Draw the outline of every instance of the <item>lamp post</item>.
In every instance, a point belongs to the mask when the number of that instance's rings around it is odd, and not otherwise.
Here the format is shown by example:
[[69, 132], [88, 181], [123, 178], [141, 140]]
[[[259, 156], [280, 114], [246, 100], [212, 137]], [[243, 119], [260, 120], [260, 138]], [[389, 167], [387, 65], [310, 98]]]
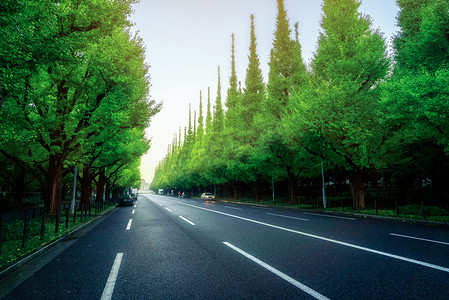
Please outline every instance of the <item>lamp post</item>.
[[77, 174], [77, 167], [75, 167], [74, 174], [74, 179], [73, 188], [72, 199], [70, 209], [71, 209], [71, 213], [74, 214], [75, 203], [76, 191]]
[[324, 172], [323, 159], [321, 159], [321, 163], [322, 179], [322, 191], [323, 203], [323, 207], [325, 208], [327, 207], [327, 203], [326, 196], [325, 187]]

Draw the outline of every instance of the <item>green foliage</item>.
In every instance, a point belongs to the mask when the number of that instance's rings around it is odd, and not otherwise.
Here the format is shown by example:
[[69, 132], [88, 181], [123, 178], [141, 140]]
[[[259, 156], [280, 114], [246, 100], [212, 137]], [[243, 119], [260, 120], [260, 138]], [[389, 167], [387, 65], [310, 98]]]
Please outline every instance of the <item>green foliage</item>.
[[221, 184], [233, 189], [235, 198], [240, 197], [239, 188], [243, 185], [255, 187], [274, 181], [282, 181], [288, 188], [290, 204], [302, 199], [296, 193], [301, 181], [307, 182], [321, 176], [321, 161], [323, 160], [326, 172], [335, 172], [350, 184], [357, 209], [364, 208], [364, 200], [367, 183], [377, 184], [380, 174], [384, 172], [391, 177], [390, 184], [405, 187], [429, 178], [436, 190], [443, 195], [448, 194], [442, 178], [447, 178], [449, 161], [449, 144], [447, 116], [449, 76], [447, 69], [449, 42], [447, 38], [448, 18], [448, 2], [436, 0], [398, 0], [399, 7], [398, 24], [401, 30], [394, 39], [395, 52], [392, 60], [387, 56], [386, 44], [381, 32], [371, 28], [372, 19], [359, 11], [361, 0], [324, 0], [322, 7], [323, 11], [318, 46], [311, 64], [306, 67], [302, 59], [297, 22], [293, 38], [283, 0], [277, 0], [278, 11], [269, 64], [268, 86], [264, 84], [257, 49], [254, 20], [251, 15], [249, 59], [243, 91], [239, 86], [235, 69], [234, 38], [232, 34], [231, 57], [231, 72], [223, 122], [220, 77], [215, 108], [212, 114], [209, 91], [205, 123], [203, 117], [201, 93], [198, 126], [191, 139], [191, 129], [182, 144], [180, 138], [169, 150], [166, 157], [158, 166], [152, 188], [188, 188]]
[[[17, 5], [11, 0], [5, 6], [9, 11], [1, 14], [0, 71], [0, 94], [1, 104], [0, 117], [7, 122], [0, 124], [0, 150], [4, 157], [38, 175], [46, 188], [46, 206], [54, 209], [60, 201], [59, 197], [62, 178], [74, 165], [95, 164], [97, 168], [111, 167], [115, 164], [129, 164], [129, 160], [136, 160], [149, 149], [149, 141], [142, 137], [151, 117], [160, 110], [160, 104], [147, 100], [149, 86], [148, 67], [144, 62], [144, 47], [140, 38], [130, 34], [128, 17], [131, 12], [131, 1], [85, 1], [81, 3], [74, 1], [55, 2], [28, 0], [25, 5]], [[128, 136], [136, 139], [122, 143]], [[114, 160], [119, 155], [121, 162]], [[24, 142], [28, 147], [21, 147]], [[112, 139], [116, 142], [113, 148]]]

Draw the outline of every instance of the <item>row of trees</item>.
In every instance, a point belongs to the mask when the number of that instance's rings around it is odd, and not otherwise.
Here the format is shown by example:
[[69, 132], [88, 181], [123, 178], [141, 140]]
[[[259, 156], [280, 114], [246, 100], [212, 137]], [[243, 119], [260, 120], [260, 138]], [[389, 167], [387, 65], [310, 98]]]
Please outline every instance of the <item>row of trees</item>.
[[0, 185], [2, 191], [14, 192], [17, 200], [21, 199], [26, 191], [40, 190], [48, 213], [55, 214], [59, 210], [65, 181], [73, 180], [73, 172], [76, 166], [81, 187], [81, 202], [88, 206], [93, 186], [96, 186], [97, 196], [100, 201], [106, 186], [108, 197], [112, 188], [140, 185], [140, 156], [149, 149], [149, 142], [143, 134], [149, 123], [150, 118], [160, 110], [161, 104], [148, 100], [149, 83], [148, 66], [144, 61], [144, 47], [141, 39], [130, 32], [131, 24], [127, 19], [131, 12], [132, 0], [88, 0], [78, 1], [70, 0], [57, 2], [49, 0], [5, 0], [0, 3]]
[[194, 187], [226, 184], [233, 187], [235, 199], [241, 197], [241, 186], [251, 184], [256, 200], [261, 198], [260, 186], [272, 180], [286, 183], [290, 201], [297, 204], [299, 184], [303, 179], [321, 177], [321, 164], [349, 182], [356, 208], [365, 208], [365, 194], [368, 183], [390, 178], [389, 184], [408, 187], [423, 179], [431, 182], [440, 199], [448, 200], [448, 189], [443, 180], [449, 176], [448, 114], [449, 110], [449, 0], [397, 0], [400, 11], [397, 19], [400, 30], [394, 37], [394, 56], [388, 56], [385, 38], [379, 30], [373, 30], [371, 19], [359, 12], [360, 0], [324, 0], [322, 6], [321, 32], [318, 41], [318, 46], [310, 65], [306, 66], [302, 60], [297, 23], [293, 34], [282, 0], [277, 0], [278, 9], [274, 39], [270, 56], [268, 84], [264, 84], [256, 49], [256, 37], [254, 33], [254, 19], [251, 15], [251, 36], [248, 65], [244, 89], [239, 86], [235, 71], [234, 40], [232, 35], [232, 45], [230, 87], [227, 92], [226, 113], [222, 108], [220, 77], [218, 72], [218, 91], [214, 108], [211, 113], [210, 93], [207, 100], [207, 116], [204, 124], [201, 91], [198, 121], [194, 112], [194, 129], [190, 120], [182, 141], [181, 130], [156, 170], [152, 188], [171, 188], [190, 189]]

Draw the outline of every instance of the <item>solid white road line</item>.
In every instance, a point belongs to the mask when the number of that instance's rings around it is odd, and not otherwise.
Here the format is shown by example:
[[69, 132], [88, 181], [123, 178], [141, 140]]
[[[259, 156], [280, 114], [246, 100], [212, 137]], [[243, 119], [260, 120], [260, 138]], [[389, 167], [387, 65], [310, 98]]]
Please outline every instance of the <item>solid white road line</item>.
[[116, 281], [121, 262], [123, 255], [123, 253], [117, 253], [116, 257], [115, 259], [104, 289], [101, 298], [101, 300], [107, 300], [111, 299]]
[[194, 225], [196, 224], [187, 219], [182, 216], [179, 216], [179, 218], [183, 219], [183, 220], [192, 225]]
[[172, 210], [168, 209], [170, 208], [165, 207], [166, 210], [170, 212], [172, 212]]
[[135, 208], [132, 212], [133, 215], [135, 212]]
[[131, 226], [133, 220], [131, 219], [130, 219], [127, 225], [126, 230], [130, 230]]
[[449, 268], [436, 265], [408, 258], [393, 254], [364, 247], [328, 238], [295, 230], [259, 221], [242, 217], [210, 209], [189, 204], [177, 201], [171, 200], [172, 201], [180, 204], [215, 213], [220, 214], [261, 225], [282, 230], [325, 241], [345, 246], [364, 251], [388, 257], [400, 260], [419, 265], [431, 268], [449, 273]]
[[427, 239], [415, 237], [403, 235], [400, 234], [390, 233], [390, 235], [395, 236], [406, 238], [418, 240], [430, 242], [437, 243], [445, 245], [449, 245], [449, 243], [447, 242], [438, 241], [434, 240]]
[[336, 216], [320, 214], [310, 213], [304, 212], [304, 214], [317, 216], [324, 217], [334, 218], [350, 220], [355, 220], [355, 218], [346, 217]]
[[227, 242], [222, 242], [227, 246], [246, 257], [264, 268], [298, 288], [310, 295], [316, 299], [324, 300], [329, 298], [326, 297], [289, 276], [274, 268], [246, 252], [231, 244]]
[[226, 206], [224, 206], [225, 208], [237, 210], [243, 210], [241, 208]]
[[280, 217], [293, 219], [305, 221], [309, 221], [309, 219], [300, 218], [296, 217], [289, 216], [276, 214], [270, 213], [265, 213], [268, 215], [276, 216]]

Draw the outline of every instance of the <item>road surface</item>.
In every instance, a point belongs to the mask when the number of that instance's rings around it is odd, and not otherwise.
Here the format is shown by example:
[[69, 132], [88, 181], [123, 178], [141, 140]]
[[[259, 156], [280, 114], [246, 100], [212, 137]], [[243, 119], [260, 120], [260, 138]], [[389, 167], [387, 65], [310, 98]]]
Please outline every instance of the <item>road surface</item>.
[[70, 240], [68, 246], [34, 273], [23, 276], [23, 281], [6, 295], [4, 299], [449, 299], [449, 230], [415, 224], [339, 216], [294, 210], [152, 195], [140, 195], [136, 207], [119, 207], [92, 229], [77, 240]]

